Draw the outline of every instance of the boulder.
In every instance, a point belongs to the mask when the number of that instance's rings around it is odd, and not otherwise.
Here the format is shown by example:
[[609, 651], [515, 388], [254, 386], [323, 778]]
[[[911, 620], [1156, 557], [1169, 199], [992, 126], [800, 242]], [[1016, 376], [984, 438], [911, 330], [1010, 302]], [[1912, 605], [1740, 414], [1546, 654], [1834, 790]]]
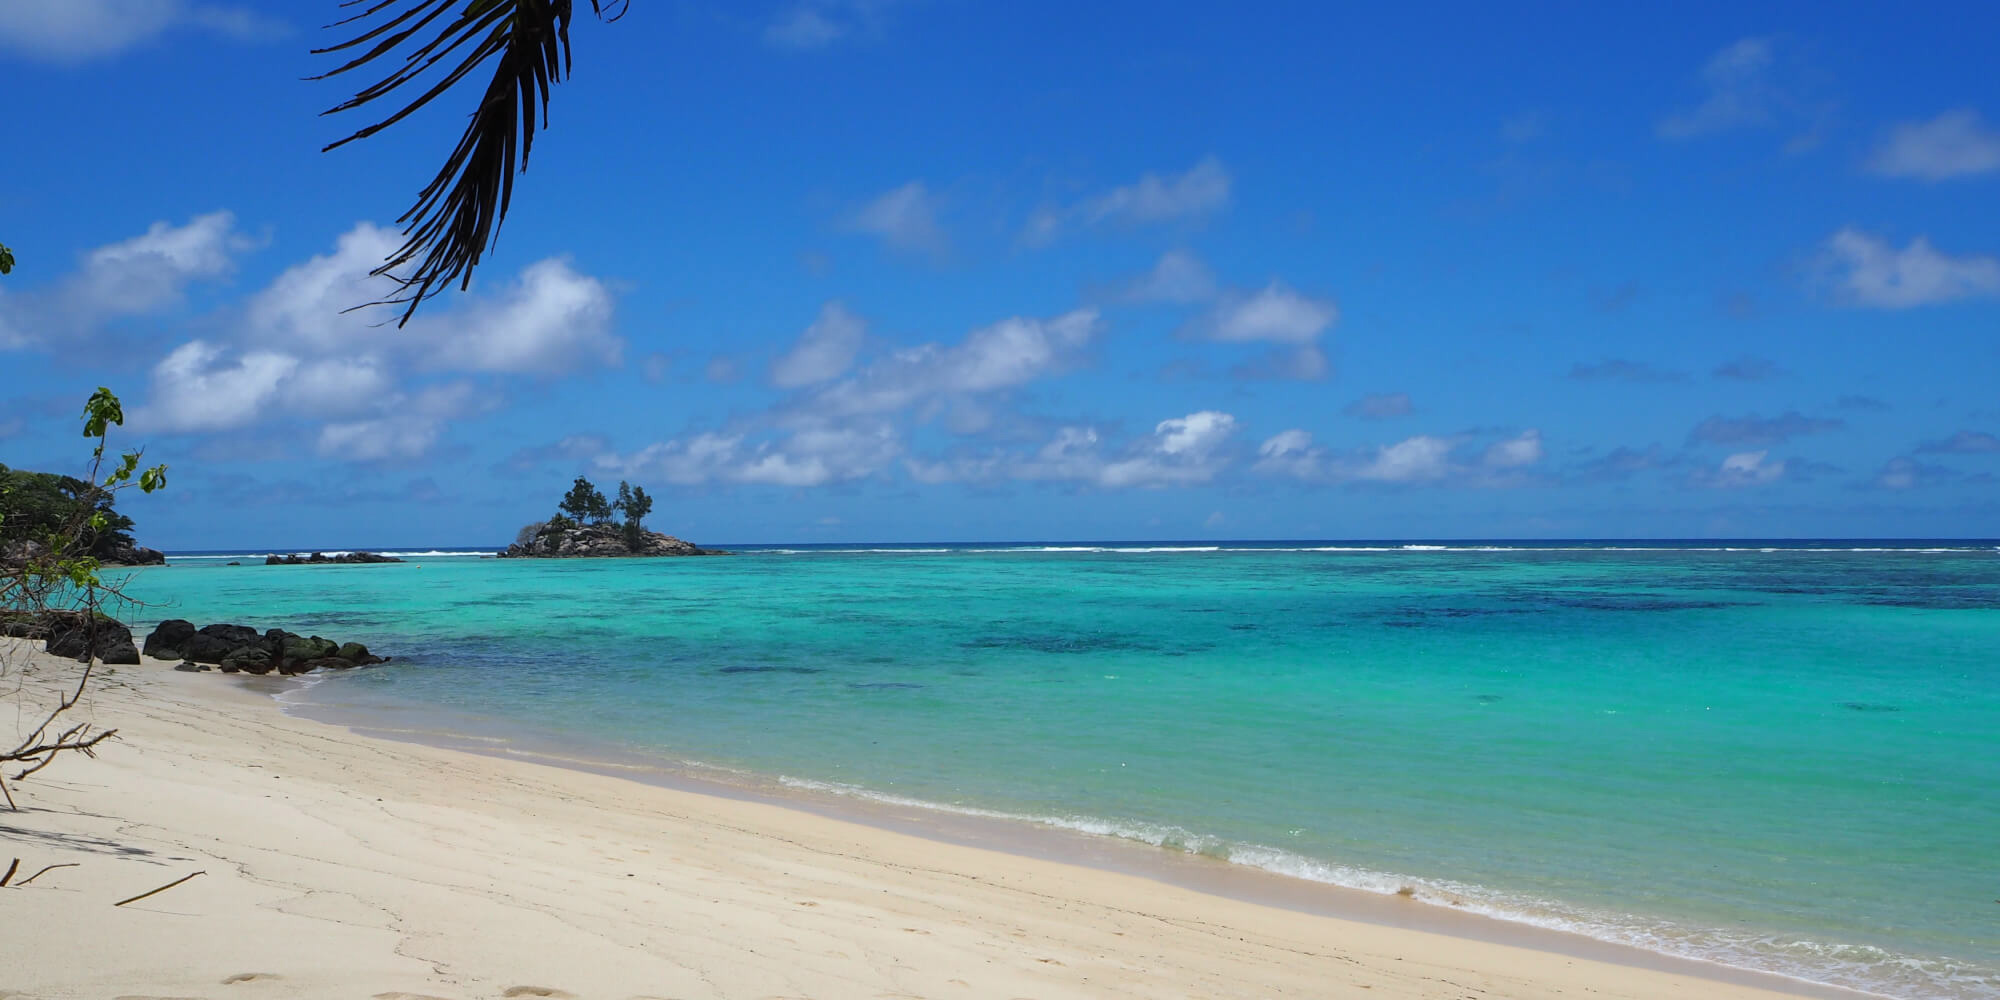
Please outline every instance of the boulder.
[[335, 655], [353, 665], [366, 665], [381, 662], [380, 658], [371, 655], [365, 645], [355, 642], [349, 642], [341, 644]]
[[198, 632], [188, 638], [181, 652], [184, 659], [197, 663], [220, 664], [229, 653], [246, 645], [242, 642], [233, 642], [220, 637], [202, 632]]
[[45, 649], [50, 653], [83, 661], [94, 657], [108, 664], [136, 664], [140, 662], [138, 649], [133, 642], [129, 628], [114, 620], [100, 616], [92, 617], [80, 612], [48, 612], [43, 619], [46, 629]]
[[281, 659], [287, 663], [298, 663], [335, 656], [339, 648], [338, 644], [318, 636], [302, 638], [294, 636], [285, 639], [281, 648]]
[[230, 643], [232, 647], [258, 644], [262, 637], [258, 631], [249, 626], [230, 624], [212, 624], [198, 629], [198, 634], [210, 636]]
[[331, 656], [295, 662], [288, 661], [282, 669], [283, 674], [301, 674], [320, 669], [352, 669], [356, 664], [341, 657]]
[[278, 665], [270, 653], [261, 645], [246, 645], [232, 650], [218, 662], [225, 672], [245, 672], [253, 674], [267, 674]]
[[144, 655], [167, 659], [182, 659], [181, 653], [186, 641], [198, 632], [192, 622], [182, 619], [171, 619], [160, 623], [146, 639], [143, 648]]
[[122, 544], [111, 547], [103, 557], [103, 562], [112, 565], [140, 566], [165, 564], [165, 554], [158, 550], [129, 544]]

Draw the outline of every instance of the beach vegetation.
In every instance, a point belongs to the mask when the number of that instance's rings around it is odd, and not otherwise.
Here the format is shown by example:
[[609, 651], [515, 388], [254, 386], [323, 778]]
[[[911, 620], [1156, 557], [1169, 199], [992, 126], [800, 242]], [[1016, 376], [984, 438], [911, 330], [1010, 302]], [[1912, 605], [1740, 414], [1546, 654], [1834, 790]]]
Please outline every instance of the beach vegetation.
[[628, 547], [638, 549], [643, 543], [644, 535], [643, 520], [653, 509], [653, 498], [644, 491], [643, 487], [634, 487], [621, 479], [617, 492], [617, 498], [612, 505], [614, 509], [622, 513], [624, 517], [622, 525]]
[[[0, 552], [0, 624], [11, 637], [46, 640], [48, 651], [75, 657], [81, 665], [75, 678], [62, 680], [54, 705], [35, 705], [28, 685], [14, 685], [17, 716], [27, 720], [13, 745], [0, 740], [0, 798], [16, 809], [9, 782], [19, 782], [70, 751], [92, 756], [95, 747], [117, 732], [68, 718], [89, 685], [96, 662], [115, 659], [112, 650], [130, 651], [130, 632], [104, 609], [127, 603], [117, 580], [104, 580], [98, 546], [129, 531], [132, 522], [111, 509], [116, 494], [133, 487], [150, 494], [166, 487], [166, 465], [141, 468], [142, 451], [128, 451], [112, 458], [107, 452], [110, 427], [123, 424], [122, 403], [108, 388], [100, 387], [85, 403], [82, 434], [93, 442], [86, 473], [79, 479], [7, 470], [5, 493], [0, 495], [0, 532], [7, 535]], [[0, 672], [13, 666], [0, 657]]]
[[613, 507], [601, 491], [585, 477], [579, 475], [558, 506], [560, 513], [574, 522], [599, 524], [609, 522], [613, 515]]

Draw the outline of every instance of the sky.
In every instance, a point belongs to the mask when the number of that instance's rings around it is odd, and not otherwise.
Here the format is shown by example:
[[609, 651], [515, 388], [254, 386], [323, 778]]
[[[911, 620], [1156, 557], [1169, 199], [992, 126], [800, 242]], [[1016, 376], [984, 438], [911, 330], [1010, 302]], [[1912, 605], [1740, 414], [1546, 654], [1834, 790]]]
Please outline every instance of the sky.
[[368, 271], [400, 243], [397, 221], [455, 141], [476, 95], [463, 89], [375, 138], [321, 152], [372, 117], [322, 114], [370, 79], [306, 80], [333, 67], [335, 0], [0, 0], [0, 70], [10, 92], [0, 152], [0, 238], [20, 262], [0, 283], [0, 463], [58, 472], [82, 466], [81, 403], [100, 384], [121, 394], [129, 417], [112, 441], [171, 467], [165, 493], [121, 499], [143, 543], [170, 550], [501, 544], [549, 513], [575, 475], [643, 486], [658, 498], [648, 526], [703, 543], [890, 541], [2000, 536], [2000, 92], [1989, 59], [2000, 8], [1990, 4], [1356, 5], [996, 4], [962, 0], [635, 1], [615, 24], [578, 14], [572, 78], [560, 85], [498, 242], [473, 280], [397, 327]]

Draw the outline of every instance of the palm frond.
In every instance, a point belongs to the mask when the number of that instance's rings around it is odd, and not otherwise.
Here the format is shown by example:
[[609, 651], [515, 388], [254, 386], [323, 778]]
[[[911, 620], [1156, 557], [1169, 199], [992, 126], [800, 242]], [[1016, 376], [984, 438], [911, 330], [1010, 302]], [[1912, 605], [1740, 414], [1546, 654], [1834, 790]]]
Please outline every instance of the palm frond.
[[[368, 305], [403, 304], [401, 327], [424, 301], [456, 284], [463, 291], [486, 250], [494, 244], [510, 203], [515, 171], [525, 171], [536, 131], [547, 127], [551, 87], [571, 71], [569, 24], [573, 0], [346, 0], [341, 7], [362, 9], [328, 26], [334, 28], [372, 21], [373, 25], [346, 41], [313, 51], [317, 55], [360, 51], [341, 66], [309, 79], [320, 80], [348, 72], [409, 46], [400, 66], [324, 115], [360, 108], [420, 81], [429, 81], [419, 95], [385, 118], [325, 147], [323, 152], [374, 135], [429, 104], [491, 61], [494, 71], [460, 139], [437, 174], [399, 220], [406, 242], [371, 273], [396, 280], [401, 293]], [[589, 0], [600, 20], [613, 21], [623, 16], [630, 0]]]

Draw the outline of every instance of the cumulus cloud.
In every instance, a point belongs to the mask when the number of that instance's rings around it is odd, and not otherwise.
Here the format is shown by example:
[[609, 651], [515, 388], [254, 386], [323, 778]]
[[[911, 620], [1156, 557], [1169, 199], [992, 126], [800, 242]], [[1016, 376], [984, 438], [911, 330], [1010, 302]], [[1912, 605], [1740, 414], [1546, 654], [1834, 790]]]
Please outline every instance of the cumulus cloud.
[[1528, 483], [1527, 470], [1544, 459], [1544, 447], [1539, 429], [1529, 429], [1478, 448], [1468, 436], [1415, 435], [1393, 443], [1337, 454], [1315, 444], [1311, 433], [1292, 428], [1268, 438], [1259, 448], [1255, 472], [1313, 483], [1375, 483], [1401, 485], [1436, 485], [1470, 487], [1502, 487]]
[[1769, 485], [1785, 477], [1788, 463], [1784, 460], [1768, 461], [1768, 450], [1730, 454], [1714, 469], [1699, 471], [1695, 481], [1699, 484], [1714, 488], [1740, 488]]
[[817, 319], [801, 335], [790, 351], [772, 363], [771, 381], [780, 388], [792, 388], [819, 383], [835, 378], [848, 370], [862, 346], [866, 331], [866, 323], [838, 301], [823, 304]]
[[[334, 249], [288, 268], [247, 302], [215, 336], [182, 344], [153, 366], [146, 402], [134, 409], [134, 425], [159, 433], [220, 432], [298, 422], [321, 424], [312, 434], [321, 455], [355, 462], [419, 458], [435, 444], [451, 419], [476, 411], [495, 394], [465, 381], [424, 382], [439, 375], [551, 375], [618, 362], [623, 343], [611, 334], [612, 298], [603, 284], [555, 258], [536, 262], [490, 292], [461, 296], [418, 317], [403, 331], [363, 311], [342, 311], [392, 293], [394, 284], [368, 273], [401, 240], [390, 231], [363, 222], [341, 236]], [[144, 253], [123, 245], [105, 259], [116, 261], [162, 256], [195, 273], [226, 267], [226, 256], [212, 252], [229, 230], [225, 220], [199, 239], [169, 232], [154, 242], [170, 249]]]
[[1705, 97], [1698, 105], [1665, 116], [1655, 128], [1661, 138], [1677, 140], [1769, 122], [1784, 100], [1771, 78], [1774, 56], [1771, 40], [1751, 37], [1737, 40], [1711, 56], [1699, 74]]
[[1210, 155], [1179, 175], [1162, 175], [1149, 172], [1133, 183], [1084, 202], [1083, 213], [1087, 221], [1094, 223], [1110, 221], [1133, 223], [1152, 223], [1208, 214], [1226, 207], [1230, 198], [1232, 179], [1219, 160]]
[[1949, 454], [1983, 454], [2000, 453], [2000, 438], [1988, 433], [1961, 429], [1948, 438], [1923, 443], [1915, 450], [1920, 453]]
[[1126, 283], [1119, 296], [1127, 301], [1142, 303], [1161, 302], [1186, 305], [1210, 300], [1218, 293], [1214, 275], [1198, 257], [1184, 250], [1173, 250], [1164, 254], [1149, 272]]
[[224, 362], [225, 348], [202, 340], [193, 340], [173, 350], [153, 367], [151, 402], [135, 410], [132, 421], [136, 429], [168, 433], [232, 429], [248, 425], [264, 413], [283, 382], [299, 368], [299, 359], [288, 355], [263, 351], [250, 353]]
[[1959, 109], [1946, 112], [1929, 121], [1900, 123], [1896, 125], [1868, 162], [1868, 170], [1885, 176], [1908, 177], [1936, 181], [2000, 170], [2000, 131], [1987, 126], [1975, 109]]
[[1367, 420], [1380, 420], [1406, 416], [1413, 412], [1413, 403], [1407, 392], [1368, 394], [1345, 407], [1342, 412], [1348, 415]]
[[1621, 381], [1637, 383], [1661, 383], [1685, 381], [1685, 373], [1663, 369], [1648, 362], [1634, 361], [1622, 359], [1607, 359], [1593, 364], [1579, 363], [1574, 364], [1566, 377], [1577, 381]]
[[614, 304], [609, 289], [597, 279], [576, 272], [566, 261], [553, 257], [536, 262], [492, 293], [482, 292], [440, 303], [400, 330], [377, 311], [351, 307], [388, 298], [398, 290], [393, 282], [370, 272], [404, 241], [395, 231], [363, 221], [338, 237], [332, 253], [317, 255], [287, 269], [252, 298], [245, 312], [245, 339], [303, 354], [343, 354], [361, 350], [392, 352], [412, 367], [427, 370], [474, 371], [548, 375], [619, 362], [623, 344], [610, 332]]
[[642, 477], [685, 487], [725, 484], [762, 485], [799, 488], [820, 486], [866, 478], [883, 472], [904, 449], [899, 436], [887, 421], [873, 421], [844, 426], [812, 426], [776, 439], [753, 442], [743, 433], [706, 432], [651, 445], [630, 456], [605, 455], [596, 460], [600, 469], [636, 478]]
[[115, 319], [152, 314], [180, 304], [188, 287], [199, 281], [219, 279], [233, 271], [236, 258], [255, 244], [237, 231], [233, 214], [225, 211], [198, 216], [178, 227], [158, 220], [143, 233], [87, 252], [74, 270], [50, 286], [0, 299], [0, 349], [38, 346], [56, 339], [72, 341], [92, 334], [102, 325]]
[[1540, 462], [1544, 456], [1541, 434], [1538, 429], [1530, 429], [1514, 437], [1495, 442], [1486, 449], [1483, 456], [1483, 463], [1490, 467], [1504, 469], [1518, 468]]
[[1845, 305], [1891, 309], [1909, 308], [1967, 299], [2000, 296], [2000, 259], [1990, 256], [1970, 255], [1954, 257], [1938, 251], [1927, 238], [1919, 236], [1900, 251], [1886, 241], [1850, 227], [1841, 229], [1826, 241], [1814, 266], [1815, 277], [1835, 301]]
[[1689, 433], [1689, 444], [1758, 445], [1781, 444], [1795, 437], [1840, 430], [1847, 425], [1840, 419], [1808, 417], [1796, 411], [1788, 411], [1778, 416], [1765, 419], [1752, 414], [1737, 418], [1727, 418], [1717, 415], [1705, 419]]
[[1034, 212], [1022, 232], [1021, 241], [1031, 246], [1048, 245], [1072, 227], [1133, 226], [1199, 218], [1219, 212], [1229, 205], [1233, 179], [1217, 157], [1207, 156], [1186, 171], [1175, 174], [1145, 173], [1136, 181], [1084, 199], [1064, 209], [1045, 205]]
[[879, 196], [853, 213], [847, 224], [851, 230], [881, 237], [888, 245], [900, 249], [942, 253], [947, 247], [948, 241], [937, 220], [941, 199], [929, 191], [922, 181], [914, 180]]
[[476, 390], [468, 383], [459, 382], [427, 387], [405, 397], [397, 397], [384, 415], [368, 419], [328, 423], [321, 428], [317, 443], [318, 452], [325, 457], [364, 462], [416, 459], [427, 453], [440, 436], [447, 421], [474, 408]]
[[913, 479], [926, 483], [981, 482], [1008, 480], [1076, 483], [1110, 489], [1143, 488], [1196, 485], [1211, 481], [1227, 464], [1227, 444], [1239, 428], [1233, 415], [1220, 411], [1206, 410], [1157, 422], [1151, 433], [1129, 443], [1123, 450], [1107, 453], [1098, 429], [1078, 426], [1063, 427], [1035, 452], [1020, 455], [1000, 454], [935, 461], [911, 460], [905, 464]]
[[1322, 334], [1336, 322], [1340, 313], [1334, 301], [1303, 295], [1275, 279], [1263, 288], [1251, 292], [1231, 291], [1223, 294], [1212, 309], [1183, 328], [1186, 335], [1224, 343], [1267, 343], [1280, 346], [1281, 352], [1260, 368], [1238, 369], [1240, 374], [1309, 379], [1323, 378], [1327, 371], [1326, 357], [1317, 344]]
[[239, 5], [189, 2], [185, 0], [25, 0], [0, 5], [0, 46], [28, 58], [57, 63], [75, 63], [114, 55], [150, 41], [170, 31], [185, 27], [238, 40], [253, 41], [282, 37], [290, 32], [287, 25]]
[[900, 350], [868, 365], [854, 375], [816, 390], [797, 405], [801, 412], [837, 417], [889, 412], [936, 400], [1008, 390], [1064, 369], [1091, 341], [1100, 327], [1098, 310], [1085, 307], [1050, 319], [1015, 317], [973, 331], [956, 345], [927, 344]]

